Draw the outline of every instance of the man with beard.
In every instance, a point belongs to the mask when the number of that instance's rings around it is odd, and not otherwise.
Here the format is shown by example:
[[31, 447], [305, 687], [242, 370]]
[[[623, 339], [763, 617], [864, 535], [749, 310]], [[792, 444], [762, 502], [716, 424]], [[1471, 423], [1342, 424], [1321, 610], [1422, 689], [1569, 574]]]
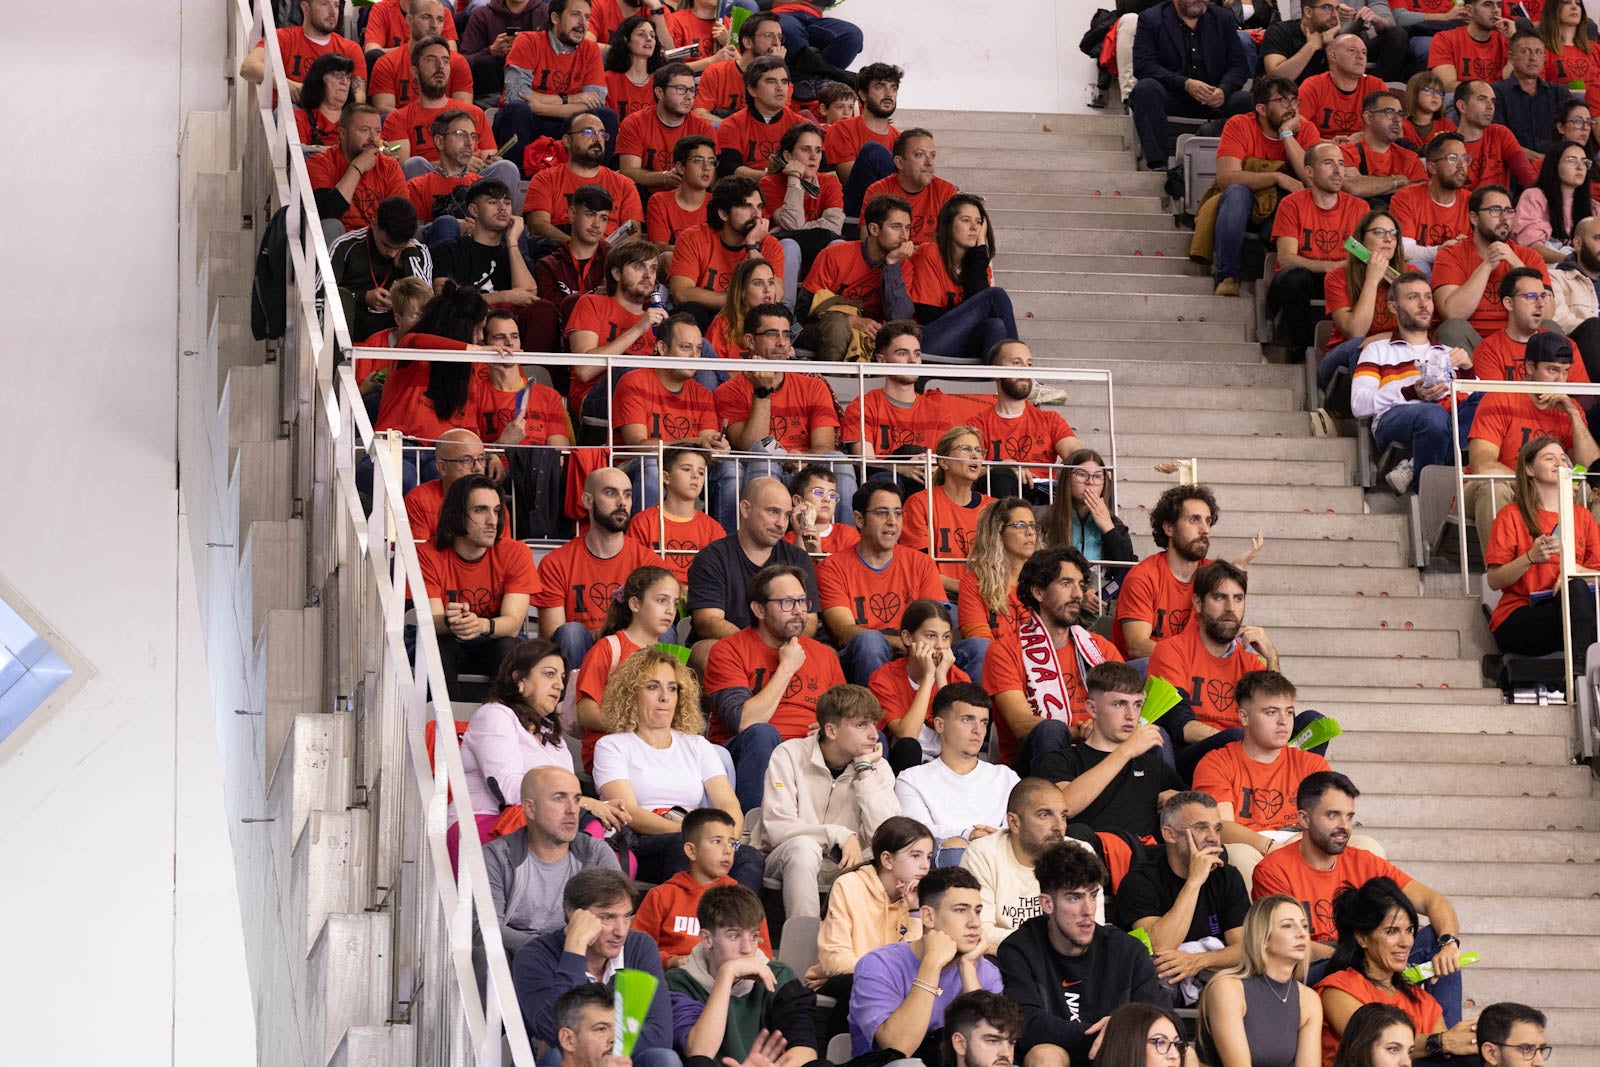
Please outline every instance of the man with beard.
[[887, 63], [873, 63], [863, 67], [857, 74], [856, 91], [859, 113], [826, 126], [825, 156], [844, 186], [844, 208], [847, 218], [856, 218], [860, 213], [868, 186], [894, 172], [892, 150], [899, 133], [890, 121], [897, 108], [898, 91], [903, 77], [901, 68]]
[[1019, 1061], [1031, 1067], [1088, 1067], [1090, 1050], [1115, 1007], [1134, 1001], [1168, 1007], [1168, 1001], [1146, 947], [1122, 930], [1096, 922], [1096, 910], [1108, 872], [1095, 853], [1064, 843], [1046, 851], [1036, 865], [1042, 914], [1028, 921], [999, 948], [998, 961], [1007, 997], [1021, 1009], [1026, 1024], [1017, 1049]]
[[1390, 211], [1401, 231], [1404, 260], [1429, 274], [1441, 246], [1471, 234], [1471, 222], [1468, 211], [1468, 198], [1459, 192], [1469, 184], [1470, 159], [1463, 141], [1457, 133], [1442, 133], [1432, 137], [1423, 150], [1428, 183], [1407, 186], [1394, 193], [1390, 201]]
[[1145, 164], [1152, 169], [1165, 170], [1168, 158], [1166, 126], [1169, 115], [1206, 119], [1221, 119], [1229, 97], [1241, 89], [1250, 76], [1235, 17], [1227, 8], [1201, 0], [1174, 0], [1147, 8], [1139, 15], [1133, 45], [1134, 86], [1128, 101]]
[[1404, 116], [1400, 99], [1386, 88], [1366, 95], [1360, 106], [1361, 128], [1357, 137], [1341, 146], [1344, 179], [1341, 191], [1370, 201], [1374, 207], [1387, 207], [1393, 194], [1411, 184], [1427, 181], [1427, 173], [1416, 153], [1396, 143], [1402, 132]]
[[382, 149], [382, 121], [377, 108], [365, 103], [346, 106], [340, 118], [339, 145], [320, 152], [306, 160], [306, 170], [313, 189], [316, 206], [326, 229], [333, 228], [330, 241], [344, 229], [356, 229], [374, 222], [379, 203], [390, 197], [406, 197], [407, 188], [401, 166]]
[[1502, 185], [1482, 185], [1473, 190], [1467, 204], [1473, 228], [1471, 239], [1443, 247], [1436, 258], [1431, 278], [1437, 315], [1443, 321], [1434, 334], [1440, 343], [1473, 351], [1482, 339], [1506, 327], [1507, 313], [1498, 296], [1499, 285], [1510, 270], [1521, 265], [1535, 269], [1548, 286], [1550, 275], [1541, 255], [1534, 249], [1511, 242], [1510, 235], [1514, 211], [1511, 193]]
[[844, 361], [858, 334], [864, 346], [872, 344], [884, 318], [886, 285], [905, 286], [900, 265], [909, 259], [914, 248], [909, 238], [911, 223], [910, 204], [900, 196], [878, 196], [869, 203], [862, 219], [862, 240], [858, 243], [838, 241], [817, 253], [800, 292], [797, 314], [806, 323], [796, 341], [822, 361]]
[[1370, 93], [1386, 89], [1383, 79], [1367, 74], [1367, 48], [1359, 34], [1347, 33], [1338, 37], [1326, 49], [1329, 70], [1303, 80], [1300, 86], [1301, 110], [1326, 138], [1342, 137], [1358, 133], [1363, 125], [1362, 102]]
[[668, 283], [675, 306], [693, 315], [704, 332], [725, 304], [732, 273], [740, 261], [750, 258], [764, 259], [771, 265], [775, 275], [785, 277], [785, 251], [771, 234], [768, 220], [762, 215], [762, 197], [757, 181], [744, 177], [720, 178], [711, 185], [706, 205], [707, 224], [680, 233], [673, 252]]
[[1430, 43], [1427, 65], [1441, 80], [1445, 93], [1455, 90], [1458, 105], [1461, 99], [1460, 83], [1477, 79], [1498, 79], [1507, 64], [1509, 56], [1509, 40], [1515, 29], [1513, 21], [1504, 15], [1500, 0], [1464, 0], [1464, 12], [1468, 20], [1466, 25], [1435, 34]]
[[675, 147], [686, 135], [710, 136], [715, 132], [711, 123], [692, 112], [695, 88], [694, 73], [686, 64], [674, 62], [659, 67], [652, 76], [655, 107], [630, 114], [620, 125], [616, 147], [619, 171], [639, 186], [647, 197], [657, 190], [674, 190], [682, 183], [682, 174], [675, 169]]
[[612, 236], [625, 221], [642, 227], [643, 213], [638, 191], [631, 181], [601, 164], [607, 155], [607, 132], [597, 114], [585, 112], [571, 116], [566, 122], [563, 140], [568, 156], [567, 163], [542, 170], [529, 181], [522, 208], [529, 234], [562, 244], [570, 242], [570, 197], [583, 185], [599, 185], [611, 195], [614, 205], [607, 222], [606, 237]]
[[627, 475], [613, 466], [593, 470], [586, 479], [580, 501], [590, 518], [584, 537], [572, 539], [546, 555], [541, 564], [543, 588], [532, 602], [539, 610], [539, 635], [555, 643], [569, 665], [581, 663], [604, 623], [614, 594], [639, 566], [667, 566], [659, 556], [626, 534], [631, 516], [632, 489]]
[[[656, 286], [657, 258], [654, 246], [644, 241], [628, 240], [611, 247], [605, 258], [605, 292], [581, 295], [573, 305], [565, 325], [567, 347], [573, 354], [646, 355], [653, 353], [656, 342], [654, 331], [667, 317], [666, 309], [649, 305]], [[604, 371], [604, 365], [572, 366], [568, 401], [573, 412], [582, 412], [585, 400]]]
[[1017, 633], [991, 643], [983, 673], [985, 688], [994, 699], [1001, 762], [1010, 763], [1020, 776], [1029, 777], [1045, 755], [1071, 744], [1070, 726], [1086, 719], [1088, 694], [1083, 680], [1093, 666], [1124, 658], [1112, 643], [1080, 626], [1089, 565], [1081, 552], [1071, 547], [1058, 547], [1037, 551], [1022, 567], [1017, 584], [1017, 598], [1028, 611]]
[[[989, 494], [998, 498], [1018, 494], [1037, 504], [1047, 504], [1058, 474], [1053, 468], [1019, 465], [1030, 463], [1060, 463], [1082, 446], [1069, 423], [1058, 413], [1041, 409], [1028, 401], [1036, 383], [1030, 378], [998, 378], [995, 405], [979, 413], [970, 424], [981, 432], [991, 453], [986, 458], [998, 462], [1017, 462], [1018, 467], [990, 468]], [[1030, 347], [1015, 338], [1002, 340], [991, 348], [987, 361], [995, 367], [1031, 367], [1033, 363]]]
[[[1298, 86], [1287, 77], [1269, 75], [1255, 78], [1252, 87], [1253, 113], [1232, 116], [1224, 125], [1218, 144], [1216, 182], [1221, 190], [1217, 203], [1212, 252], [1215, 295], [1237, 296], [1239, 292], [1240, 259], [1246, 232], [1269, 215], [1256, 216], [1255, 195], [1264, 190], [1277, 190], [1279, 198], [1304, 189], [1301, 179], [1306, 172], [1305, 152], [1322, 139], [1315, 125], [1298, 115]], [[1204, 242], [1198, 242], [1193, 251], [1204, 254]]]
[[590, 15], [589, 0], [551, 0], [546, 31], [518, 33], [506, 58], [505, 85], [502, 105], [494, 120], [494, 135], [503, 142], [515, 135], [519, 149], [531, 145], [538, 136], [561, 136], [567, 132], [570, 118], [587, 113], [601, 121], [609, 143], [615, 140], [618, 118], [614, 109], [605, 106], [607, 93], [600, 45], [585, 37]]
[[1587, 367], [1592, 363], [1595, 369], [1587, 375], [1593, 381], [1600, 373], [1600, 318], [1596, 317], [1600, 304], [1600, 216], [1591, 216], [1580, 221], [1574, 228], [1572, 240], [1573, 252], [1561, 262], [1552, 266], [1550, 276], [1554, 293], [1554, 305], [1547, 311], [1546, 319], [1564, 330], [1577, 346]]
[[518, 325], [520, 338], [530, 351], [547, 351], [554, 348], [557, 335], [557, 309], [553, 303], [538, 298], [533, 278], [518, 247], [524, 221], [512, 212], [512, 188], [498, 179], [484, 178], [468, 189], [467, 217], [473, 222], [472, 232], [437, 247], [433, 279], [436, 292], [442, 290], [447, 279], [463, 287], [481, 292], [487, 304], [509, 307]]
[[[1020, 779], [1010, 790], [1005, 805], [1004, 829], [981, 834], [975, 832], [969, 839], [959, 865], [975, 874], [980, 885], [987, 952], [994, 955], [1001, 944], [1026, 922], [1040, 914], [1040, 891], [1034, 868], [1039, 859], [1049, 849], [1066, 841], [1069, 845], [1091, 851], [1086, 843], [1065, 837], [1068, 815], [1060, 790], [1049, 780], [1034, 777]], [[1095, 910], [1096, 921], [1104, 921], [1104, 901], [1099, 901]]]
[[1474, 190], [1493, 185], [1506, 186], [1513, 178], [1520, 188], [1537, 184], [1537, 172], [1510, 129], [1494, 122], [1496, 106], [1493, 89], [1486, 80], [1464, 79], [1457, 88], [1455, 99], [1459, 119], [1458, 132], [1469, 156], [1468, 187]]
[[1278, 317], [1291, 352], [1301, 352], [1312, 344], [1320, 312], [1312, 311], [1311, 301], [1324, 293], [1323, 275], [1344, 268], [1348, 258], [1344, 245], [1369, 207], [1364, 201], [1343, 191], [1344, 159], [1339, 145], [1326, 141], [1305, 150], [1304, 163], [1309, 187], [1280, 199], [1272, 230], [1279, 265], [1268, 289], [1267, 313]]
[[419, 157], [408, 159], [401, 169], [413, 175], [407, 182], [408, 195], [417, 209], [419, 219], [425, 223], [422, 239], [432, 248], [443, 245], [461, 235], [462, 227], [454, 215], [435, 216], [434, 209], [439, 196], [448, 196], [461, 186], [470, 186], [481, 180], [491, 179], [505, 184], [507, 211], [510, 207], [510, 190], [515, 188], [520, 176], [514, 163], [507, 160], [487, 159], [479, 152], [481, 111], [476, 116], [463, 108], [449, 108], [431, 119], [428, 134], [435, 155], [431, 166]]
[[1250, 905], [1247, 883], [1227, 861], [1222, 838], [1223, 825], [1217, 800], [1203, 792], [1183, 791], [1168, 798], [1160, 807], [1160, 834], [1166, 850], [1132, 866], [1118, 886], [1116, 896], [1117, 925], [1128, 931], [1142, 929], [1148, 934], [1158, 977], [1164, 982], [1180, 988], [1180, 1003], [1193, 1005], [1207, 974], [1239, 964], [1243, 922]]
[[[470, 170], [481, 170], [495, 163], [504, 171], [516, 165], [495, 158], [496, 146], [485, 113], [469, 101], [453, 100], [446, 95], [451, 54], [441, 37], [426, 37], [411, 46], [415, 92], [410, 100], [388, 113], [383, 128], [384, 140], [401, 144], [398, 155], [408, 179], [428, 172], [441, 158], [443, 131], [436, 140], [434, 125], [445, 114], [463, 114], [471, 120], [462, 133], [449, 135], [449, 139], [463, 143], [467, 149], [465, 160]], [[497, 176], [507, 181], [514, 176], [502, 173]], [[460, 151], [457, 145], [452, 156], [460, 157]]]
[[1339, 8], [1326, 2], [1302, 4], [1301, 17], [1296, 21], [1282, 21], [1275, 23], [1267, 29], [1258, 47], [1258, 81], [1260, 75], [1272, 75], [1286, 79], [1298, 86], [1308, 78], [1326, 72], [1328, 68], [1327, 48], [1340, 36]]
[[1003, 995], [981, 990], [960, 995], [945, 1011], [945, 1029], [950, 1048], [943, 1062], [953, 1067], [1013, 1067], [1015, 1044], [1022, 1031], [1023, 1021], [1019, 1010]]
[[[417, 98], [422, 70], [441, 82], [434, 94], [441, 101], [447, 96], [458, 106], [473, 106], [473, 88], [470, 66], [465, 58], [455, 51], [442, 30], [451, 19], [438, 0], [413, 0], [408, 17], [409, 39], [403, 46], [393, 48], [373, 64], [370, 91], [371, 102], [387, 115]], [[445, 54], [424, 64], [418, 61], [418, 53], [424, 41], [437, 40], [445, 49]]]
[[[928, 241], [934, 239], [938, 216], [944, 204], [959, 191], [954, 184], [936, 176], [937, 150], [932, 133], [926, 129], [915, 127], [901, 132], [895, 141], [890, 162], [891, 170], [865, 188], [860, 203], [865, 204], [882, 195], [901, 197], [910, 205], [912, 221], [910, 236], [911, 241]], [[873, 166], [871, 155], [858, 161], [858, 172]]]
[[1219, 512], [1214, 495], [1203, 485], [1177, 485], [1165, 491], [1150, 512], [1152, 534], [1159, 551], [1144, 559], [1127, 573], [1119, 596], [1112, 634], [1113, 642], [1124, 657], [1149, 658], [1158, 642], [1182, 633], [1192, 617], [1192, 578], [1202, 564], [1209, 562], [1210, 532]]
[[[836, 654], [806, 635], [815, 603], [812, 575], [799, 567], [780, 563], [762, 568], [749, 581], [746, 605], [752, 624], [717, 642], [710, 651], [703, 678], [713, 713], [708, 737], [715, 743], [725, 745], [734, 761], [737, 796], [744, 811], [762, 807], [767, 767], [773, 753], [782, 742], [807, 737], [819, 719], [820, 699], [829, 689], [846, 684]], [[886, 775], [889, 801], [893, 803], [892, 773], [884, 762], [880, 771], [868, 768], [869, 773]], [[877, 711], [871, 721], [872, 752], [881, 753], [876, 734]], [[841, 754], [859, 752], [853, 740], [841, 746]], [[855, 860], [859, 860], [862, 840], [855, 845]], [[845, 768], [856, 761], [854, 756], [838, 765]], [[875, 710], [876, 700], [862, 691]], [[829, 844], [847, 846], [840, 837]]]
[[[1171, 792], [1183, 789], [1183, 782], [1163, 757], [1164, 734], [1159, 726], [1141, 721], [1144, 692], [1143, 674], [1124, 663], [1102, 663], [1088, 672], [1085, 681], [1089, 719], [1087, 736], [1063, 749], [1050, 753], [1037, 763], [1037, 775], [1059, 783], [1070, 819], [1097, 832], [1118, 833], [1152, 846], [1157, 840], [1159, 807]], [[1134, 859], [1140, 858], [1140, 850], [1134, 848]]]
[[[1447, 1026], [1454, 1026], [1461, 1018], [1459, 964], [1460, 924], [1452, 904], [1443, 894], [1419, 882], [1381, 857], [1351, 844], [1358, 790], [1347, 776], [1330, 770], [1310, 774], [1301, 783], [1296, 795], [1298, 841], [1272, 851], [1255, 869], [1252, 890], [1253, 901], [1280, 892], [1305, 905], [1312, 931], [1311, 959], [1319, 964], [1332, 956], [1337, 934], [1333, 919], [1333, 898], [1344, 888], [1359, 886], [1376, 877], [1390, 877], [1430, 925], [1418, 928], [1408, 962], [1432, 962], [1435, 976], [1425, 986], [1442, 1007]], [[1314, 967], [1307, 980], [1314, 983], [1321, 967]]]

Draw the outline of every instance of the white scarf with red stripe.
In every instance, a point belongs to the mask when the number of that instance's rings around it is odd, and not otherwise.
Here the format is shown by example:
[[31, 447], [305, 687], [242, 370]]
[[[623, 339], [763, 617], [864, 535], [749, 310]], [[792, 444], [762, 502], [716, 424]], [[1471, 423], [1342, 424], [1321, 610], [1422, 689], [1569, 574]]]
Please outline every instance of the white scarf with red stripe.
[[[1026, 697], [1036, 717], [1070, 722], [1073, 712], [1065, 677], [1049, 632], [1037, 615], [1031, 612], [1024, 612], [1019, 627], [1019, 633]], [[1070, 631], [1080, 679], [1086, 677], [1087, 669], [1105, 661], [1105, 657], [1088, 630], [1075, 624]]]

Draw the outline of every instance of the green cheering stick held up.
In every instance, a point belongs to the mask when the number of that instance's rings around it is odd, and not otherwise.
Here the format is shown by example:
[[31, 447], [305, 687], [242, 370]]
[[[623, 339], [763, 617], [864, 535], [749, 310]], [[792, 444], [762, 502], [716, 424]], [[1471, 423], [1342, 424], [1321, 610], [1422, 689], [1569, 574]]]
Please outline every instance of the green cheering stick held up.
[[1141, 713], [1141, 720], [1146, 723], [1154, 723], [1183, 700], [1183, 696], [1172, 683], [1162, 678], [1152, 676], [1148, 678], [1144, 691], [1145, 698]]
[[1342, 734], [1342, 728], [1338, 722], [1326, 716], [1311, 722], [1290, 741], [1289, 746], [1308, 751], [1321, 746]]
[[[1413, 984], [1417, 984], [1434, 977], [1434, 968], [1432, 962], [1426, 962], [1407, 967], [1402, 973], [1406, 980]], [[1460, 954], [1458, 960], [1458, 965], [1463, 968], [1479, 961], [1480, 957], [1477, 952], [1467, 951]]]
[[617, 971], [614, 977], [614, 1001], [616, 1016], [612, 1054], [616, 1056], [631, 1056], [659, 983], [655, 976], [641, 970], [625, 968]]

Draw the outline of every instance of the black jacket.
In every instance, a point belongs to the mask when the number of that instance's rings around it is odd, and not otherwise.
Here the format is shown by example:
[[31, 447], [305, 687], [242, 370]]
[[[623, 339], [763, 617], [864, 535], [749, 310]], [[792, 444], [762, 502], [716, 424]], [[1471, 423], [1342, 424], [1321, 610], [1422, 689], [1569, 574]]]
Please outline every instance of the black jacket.
[[[1139, 79], [1153, 78], [1161, 82], [1169, 93], [1183, 95], [1187, 54], [1183, 41], [1182, 25], [1173, 3], [1163, 2], [1142, 12], [1138, 18], [1133, 48], [1134, 76]], [[1225, 8], [1211, 3], [1198, 20], [1199, 53], [1204, 72], [1203, 80], [1229, 94], [1241, 88], [1249, 75], [1235, 17]]]

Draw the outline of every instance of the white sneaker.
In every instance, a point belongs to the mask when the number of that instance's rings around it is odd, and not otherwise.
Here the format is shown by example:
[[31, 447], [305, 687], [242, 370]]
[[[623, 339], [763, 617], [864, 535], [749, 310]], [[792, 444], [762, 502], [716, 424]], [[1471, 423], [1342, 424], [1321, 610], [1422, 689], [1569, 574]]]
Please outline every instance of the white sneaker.
[[1406, 495], [1409, 491], [1415, 470], [1413, 459], [1408, 457], [1398, 462], [1384, 478], [1396, 495]]
[[1029, 399], [1037, 406], [1041, 406], [1066, 403], [1069, 397], [1066, 391], [1055, 386], [1047, 384], [1036, 379]]

